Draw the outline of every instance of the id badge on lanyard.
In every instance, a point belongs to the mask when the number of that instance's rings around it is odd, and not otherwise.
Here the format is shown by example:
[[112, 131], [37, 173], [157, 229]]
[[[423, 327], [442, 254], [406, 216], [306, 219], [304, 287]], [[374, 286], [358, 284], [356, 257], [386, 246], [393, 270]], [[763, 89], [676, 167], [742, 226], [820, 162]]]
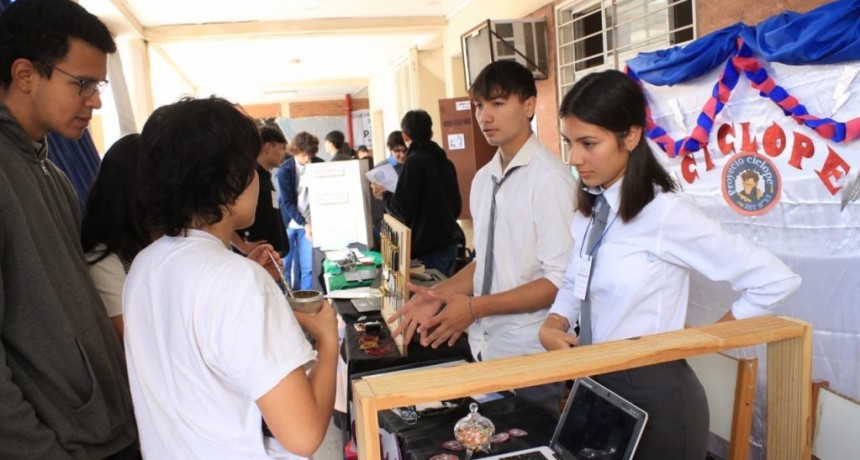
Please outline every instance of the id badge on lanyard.
[[576, 268], [576, 271], [574, 287], [574, 296], [580, 300], [584, 300], [587, 292], [592, 266], [593, 257], [590, 255], [582, 255]]

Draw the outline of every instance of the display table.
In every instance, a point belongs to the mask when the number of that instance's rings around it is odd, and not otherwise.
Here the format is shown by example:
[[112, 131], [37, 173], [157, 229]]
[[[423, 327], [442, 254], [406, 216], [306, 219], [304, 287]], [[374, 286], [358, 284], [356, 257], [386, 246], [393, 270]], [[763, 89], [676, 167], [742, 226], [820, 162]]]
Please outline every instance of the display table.
[[[471, 361], [471, 354], [467, 338], [463, 335], [453, 346], [443, 345], [436, 349], [421, 346], [416, 335], [409, 345], [406, 358], [402, 356], [398, 351], [381, 315], [377, 312], [362, 314], [356, 311], [349, 300], [333, 300], [333, 306], [346, 324], [342, 351], [342, 355], [347, 365], [348, 373], [350, 377], [356, 374], [377, 370], [442, 359], [461, 359], [465, 361]], [[371, 354], [361, 349], [360, 338], [364, 334], [356, 330], [355, 324], [362, 316], [365, 321], [378, 321], [382, 326], [378, 335], [380, 348], [387, 352], [380, 355]]]
[[[403, 357], [397, 349], [380, 312], [360, 313], [355, 309], [350, 300], [342, 299], [333, 299], [332, 305], [344, 323], [343, 340], [341, 351], [344, 366], [340, 378], [344, 379], [341, 386], [344, 390], [346, 400], [351, 401], [351, 383], [354, 378], [375, 373], [383, 373], [390, 370], [408, 367], [418, 367], [422, 365], [444, 361], [471, 361], [471, 354], [467, 337], [463, 336], [452, 346], [443, 345], [436, 349], [420, 346], [417, 335], [407, 348], [407, 356]], [[381, 326], [377, 335], [379, 347], [384, 353], [373, 352], [369, 353], [361, 348], [360, 341], [364, 334], [356, 330], [355, 323], [377, 321]], [[344, 433], [344, 446], [349, 445], [352, 434], [349, 428], [352, 424], [347, 422], [340, 425]], [[434, 274], [434, 281], [424, 282], [413, 280], [416, 284], [428, 286], [445, 277]], [[346, 420], [351, 420], [351, 415], [347, 404]]]
[[[443, 443], [454, 439], [453, 428], [457, 421], [469, 413], [469, 402], [472, 400], [468, 399], [457, 407], [432, 415], [419, 417], [417, 423], [409, 424], [396, 413], [390, 410], [380, 411], [380, 427], [396, 436], [403, 459], [410, 460], [425, 460], [437, 454], [454, 454], [462, 458], [466, 452], [444, 449]], [[528, 435], [521, 437], [512, 436], [505, 442], [493, 443], [490, 453], [477, 452], [473, 455], [475, 459], [548, 444], [558, 421], [538, 407], [521, 400], [517, 400], [511, 392], [502, 392], [504, 398], [480, 404], [479, 412], [493, 422], [497, 433], [502, 433], [514, 428], [525, 431]]]

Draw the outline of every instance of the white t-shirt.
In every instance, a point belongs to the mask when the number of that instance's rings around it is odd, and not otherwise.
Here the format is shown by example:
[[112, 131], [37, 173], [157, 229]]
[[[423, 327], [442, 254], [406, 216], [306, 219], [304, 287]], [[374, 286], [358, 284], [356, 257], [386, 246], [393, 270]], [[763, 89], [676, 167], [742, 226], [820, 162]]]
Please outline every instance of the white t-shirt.
[[[309, 180], [306, 171], [307, 166], [295, 161], [296, 181], [296, 187], [297, 209], [304, 219], [306, 223], [310, 223], [311, 219], [310, 212], [308, 185]], [[289, 224], [289, 228], [302, 228], [305, 226], [298, 224], [295, 220], [291, 220]]]
[[[494, 246], [494, 266], [491, 293], [504, 292], [543, 277], [560, 288], [573, 242], [569, 230], [574, 213], [575, 185], [570, 169], [541, 145], [533, 134], [511, 161], [506, 171], [508, 175], [496, 194]], [[538, 331], [547, 313], [545, 309], [526, 313], [487, 316], [469, 327], [468, 334], [473, 354], [481, 353], [482, 360], [544, 352], [538, 337]], [[473, 279], [475, 296], [479, 294], [483, 283], [487, 237], [494, 186], [493, 177], [502, 178], [500, 153], [498, 151], [491, 161], [477, 172], [472, 184], [470, 199], [472, 213], [477, 265]]]
[[273, 388], [291, 372], [315, 359], [315, 355], [279, 288], [261, 266], [229, 251], [219, 239], [203, 231], [189, 230], [187, 236], [162, 237], [138, 254], [130, 271], [123, 295], [125, 322], [125, 348], [130, 384], [143, 456], [154, 459], [226, 459], [299, 458], [288, 453], [272, 438], [263, 439], [261, 413], [255, 401]]
[[[126, 273], [120, 258], [114, 253], [110, 253], [105, 258], [94, 264], [88, 265], [89, 274], [100, 295], [105, 305], [108, 316], [112, 318], [116, 316], [122, 315], [122, 292], [124, 283], [126, 279]], [[94, 260], [102, 254], [105, 246], [101, 245], [97, 247], [95, 252], [87, 253], [85, 257], [87, 261]]]
[[[680, 193], [660, 193], [629, 223], [616, 218], [623, 178], [602, 193], [611, 207], [603, 239], [595, 255], [588, 295], [591, 301], [591, 317], [593, 344], [683, 329], [686, 319], [691, 269], [712, 280], [728, 282], [741, 295], [731, 306], [732, 313], [739, 319], [771, 314], [781, 302], [799, 287], [800, 278], [775, 256], [741, 236], [724, 231], [719, 223], [706, 216], [689, 197]], [[563, 286], [550, 310], [565, 317], [573, 324], [579, 319], [581, 302], [574, 294], [577, 267], [588, 250], [582, 247], [590, 219], [577, 212], [570, 231], [577, 243], [571, 255]]]

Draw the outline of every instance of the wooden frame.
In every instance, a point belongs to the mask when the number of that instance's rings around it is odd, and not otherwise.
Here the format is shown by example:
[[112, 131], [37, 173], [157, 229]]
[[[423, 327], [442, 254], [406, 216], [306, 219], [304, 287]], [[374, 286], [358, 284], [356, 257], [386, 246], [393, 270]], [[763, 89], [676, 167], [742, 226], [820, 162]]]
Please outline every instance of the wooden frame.
[[[808, 435], [809, 437], [809, 442], [810, 446], [814, 446], [815, 433], [818, 422], [817, 417], [818, 403], [821, 390], [829, 387], [830, 383], [826, 380], [816, 380], [812, 382], [812, 387], [810, 407], [811, 413], [811, 428]], [[811, 460], [820, 460], [820, 458], [815, 455], [815, 452], [811, 452]]]
[[[382, 317], [387, 319], [409, 300], [409, 295], [407, 284], [410, 274], [411, 252], [411, 229], [389, 214], [385, 214], [383, 218], [384, 224], [387, 228], [382, 231], [392, 233], [397, 242], [395, 251], [389, 237], [381, 237], [382, 253], [383, 280], [381, 288], [383, 292], [383, 302], [381, 310]], [[391, 335], [402, 357], [407, 357], [408, 343], [405, 343], [404, 334], [402, 333], [397, 336]], [[385, 273], [395, 272], [395, 294], [393, 295], [386, 285]], [[386, 323], [392, 333], [399, 325], [400, 319], [393, 323]], [[393, 269], [395, 265], [395, 257], [397, 270]]]
[[831, 388], [829, 382], [825, 380], [817, 380], [812, 383], [812, 388], [810, 444], [812, 451], [811, 460], [830, 459], [855, 458], [860, 442], [855, 435], [857, 423], [860, 418], [860, 402]]
[[729, 460], [744, 460], [748, 458], [753, 417], [756, 381], [757, 382], [758, 361], [755, 357], [738, 359], [737, 368], [737, 378], [735, 392], [734, 409], [729, 448]]
[[704, 387], [710, 407], [710, 429], [712, 434], [728, 441], [727, 460], [747, 460], [750, 447], [750, 435], [752, 428], [758, 365], [758, 358], [737, 358], [721, 353], [713, 353], [688, 358], [688, 362], [695, 372]]
[[353, 398], [356, 414], [356, 436], [360, 459], [380, 459], [378, 411], [430, 401], [452, 399], [471, 395], [549, 383], [675, 360], [697, 355], [765, 343], [767, 347], [767, 447], [768, 457], [783, 460], [809, 459], [811, 450], [809, 432], [811, 428], [810, 400], [812, 356], [811, 350], [812, 330], [810, 323], [789, 318], [771, 316], [719, 323], [671, 332], [544, 353], [467, 364], [441, 369], [429, 369], [368, 377], [353, 382]]

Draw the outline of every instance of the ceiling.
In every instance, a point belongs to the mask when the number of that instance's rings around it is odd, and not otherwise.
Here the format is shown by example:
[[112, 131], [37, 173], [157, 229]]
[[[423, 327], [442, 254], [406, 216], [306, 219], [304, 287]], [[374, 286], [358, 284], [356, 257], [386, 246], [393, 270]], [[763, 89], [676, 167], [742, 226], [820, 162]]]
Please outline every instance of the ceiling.
[[[154, 92], [158, 84], [159, 69], [168, 66], [182, 81], [196, 89], [199, 95], [216, 94], [247, 104], [296, 100], [341, 98], [346, 94], [361, 96], [365, 94], [369, 80], [391, 65], [405, 58], [411, 48], [426, 49], [441, 46], [441, 35], [450, 16], [470, 1], [468, 0], [78, 0], [81, 5], [102, 19], [119, 39], [134, 38], [146, 40], [149, 46]], [[179, 95], [168, 95], [169, 100]]]

